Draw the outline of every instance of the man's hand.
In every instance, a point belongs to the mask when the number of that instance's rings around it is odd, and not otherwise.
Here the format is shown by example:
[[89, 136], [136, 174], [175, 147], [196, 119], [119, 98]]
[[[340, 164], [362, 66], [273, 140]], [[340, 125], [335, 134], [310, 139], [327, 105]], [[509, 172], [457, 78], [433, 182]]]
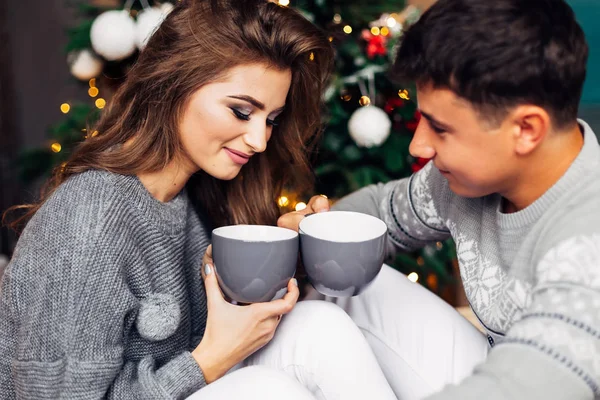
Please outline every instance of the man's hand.
[[283, 215], [278, 219], [277, 225], [280, 227], [286, 228], [298, 231], [299, 224], [301, 220], [305, 217], [310, 214], [321, 212], [329, 211], [330, 207], [329, 201], [326, 197], [322, 196], [313, 196], [308, 203], [306, 208], [304, 210], [291, 212]]

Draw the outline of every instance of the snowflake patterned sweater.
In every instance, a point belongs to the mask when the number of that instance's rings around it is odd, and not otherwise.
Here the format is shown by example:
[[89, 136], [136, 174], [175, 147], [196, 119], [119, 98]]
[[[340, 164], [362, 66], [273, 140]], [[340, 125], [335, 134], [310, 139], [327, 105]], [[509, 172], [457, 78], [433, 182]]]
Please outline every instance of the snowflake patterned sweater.
[[492, 349], [486, 361], [475, 369], [475, 373], [457, 386], [450, 386], [430, 398], [437, 400], [460, 399], [600, 399], [600, 149], [596, 136], [585, 122], [579, 121], [584, 134], [584, 146], [566, 173], [541, 197], [525, 209], [508, 215], [501, 211], [501, 195], [491, 195], [480, 198], [462, 198], [450, 191], [447, 181], [431, 163], [410, 178], [367, 187], [341, 200], [334, 208], [364, 212], [382, 218], [388, 225], [390, 254], [397, 250], [414, 250], [432, 242], [452, 237], [456, 243], [461, 276], [470, 305], [485, 329]]

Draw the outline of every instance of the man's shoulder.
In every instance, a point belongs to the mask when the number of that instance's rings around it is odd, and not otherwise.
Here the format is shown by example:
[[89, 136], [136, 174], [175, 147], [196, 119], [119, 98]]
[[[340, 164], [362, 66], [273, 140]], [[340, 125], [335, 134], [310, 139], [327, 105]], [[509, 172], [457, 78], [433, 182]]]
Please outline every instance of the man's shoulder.
[[552, 249], [576, 238], [584, 239], [591, 238], [600, 239], [600, 171], [591, 173], [585, 177], [574, 187], [572, 191], [566, 194], [551, 207], [543, 222], [543, 230], [538, 240], [541, 257]]

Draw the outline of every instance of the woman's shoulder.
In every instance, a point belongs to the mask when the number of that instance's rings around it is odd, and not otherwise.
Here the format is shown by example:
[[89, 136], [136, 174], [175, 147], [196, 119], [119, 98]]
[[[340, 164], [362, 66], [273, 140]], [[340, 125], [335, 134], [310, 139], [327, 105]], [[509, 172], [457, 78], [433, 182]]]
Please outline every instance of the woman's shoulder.
[[43, 240], [51, 239], [48, 235], [64, 235], [68, 236], [76, 232], [89, 236], [90, 230], [101, 225], [107, 220], [106, 216], [111, 210], [119, 208], [114, 204], [119, 198], [114, 195], [115, 189], [107, 182], [107, 171], [90, 170], [69, 177], [66, 181], [60, 184], [33, 216], [23, 231], [23, 238], [31, 235], [42, 236]]
[[[98, 171], [86, 171], [69, 178], [58, 187], [33, 216], [24, 229], [17, 243], [13, 257], [13, 273], [30, 278], [37, 276], [41, 279], [45, 276], [51, 276], [65, 274], [75, 265], [92, 263], [96, 264], [99, 260], [94, 260], [99, 254], [117, 270], [124, 251], [117, 250], [127, 247], [126, 243], [119, 243], [114, 239], [116, 232], [109, 226], [111, 218], [111, 210], [120, 208], [115, 202], [114, 190], [106, 182], [105, 176], [108, 172]], [[93, 268], [86, 267], [80, 270], [93, 273]], [[104, 272], [108, 272], [105, 267]]]

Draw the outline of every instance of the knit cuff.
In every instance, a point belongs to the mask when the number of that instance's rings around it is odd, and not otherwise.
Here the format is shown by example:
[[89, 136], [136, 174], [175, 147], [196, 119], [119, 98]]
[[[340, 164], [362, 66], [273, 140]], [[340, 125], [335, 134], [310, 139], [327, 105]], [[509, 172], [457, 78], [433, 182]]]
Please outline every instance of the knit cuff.
[[157, 380], [160, 384], [173, 398], [178, 399], [187, 397], [207, 385], [202, 371], [190, 352], [184, 352], [159, 369], [156, 373]]

